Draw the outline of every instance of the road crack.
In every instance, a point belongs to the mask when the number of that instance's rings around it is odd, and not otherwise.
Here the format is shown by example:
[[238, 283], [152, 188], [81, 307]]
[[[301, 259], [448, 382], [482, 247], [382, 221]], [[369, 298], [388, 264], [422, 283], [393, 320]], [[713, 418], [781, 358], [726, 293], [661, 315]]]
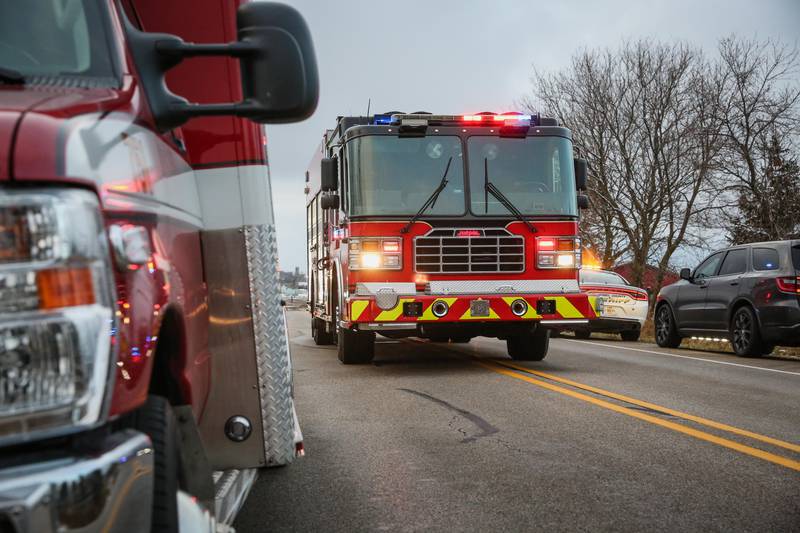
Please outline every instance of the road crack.
[[[398, 390], [409, 393], [430, 401], [447, 409], [454, 412], [462, 418], [473, 424], [479, 431], [473, 434], [469, 434], [464, 428], [454, 428], [464, 436], [461, 443], [468, 443], [476, 441], [477, 439], [493, 435], [499, 432], [500, 430], [481, 417], [475, 414], [455, 406], [448, 402], [426, 393], [410, 389], [400, 388]], [[448, 425], [452, 428], [457, 417], [454, 417]]]

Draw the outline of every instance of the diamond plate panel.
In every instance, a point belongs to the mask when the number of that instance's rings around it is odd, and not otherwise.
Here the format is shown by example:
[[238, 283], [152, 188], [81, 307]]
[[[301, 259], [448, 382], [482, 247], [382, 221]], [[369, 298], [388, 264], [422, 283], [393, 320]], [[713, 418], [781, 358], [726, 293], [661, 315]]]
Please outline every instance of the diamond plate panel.
[[277, 245], [274, 227], [270, 225], [244, 226], [255, 343], [264, 440], [264, 452], [268, 466], [291, 464], [295, 453], [291, 363], [283, 309], [280, 303]]
[[535, 294], [552, 294], [575, 293], [580, 292], [577, 280], [571, 279], [549, 280], [464, 280], [442, 281], [429, 281], [430, 293], [435, 295], [442, 294], [478, 294], [495, 293], [512, 294], [516, 293]]

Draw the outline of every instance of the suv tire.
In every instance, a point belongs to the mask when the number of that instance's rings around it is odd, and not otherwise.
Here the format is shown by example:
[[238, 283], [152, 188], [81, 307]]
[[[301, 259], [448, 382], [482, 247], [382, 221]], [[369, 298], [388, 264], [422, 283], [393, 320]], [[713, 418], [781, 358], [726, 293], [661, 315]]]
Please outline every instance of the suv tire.
[[668, 348], [677, 348], [682, 343], [682, 338], [678, 333], [676, 323], [671, 309], [668, 305], [664, 304], [657, 309], [654, 319], [655, 333], [656, 342], [658, 346]]
[[751, 357], [759, 357], [773, 350], [768, 350], [769, 347], [762, 341], [759, 324], [753, 311], [749, 306], [746, 305], [736, 310], [731, 320], [730, 326], [731, 344], [736, 354], [740, 356]]
[[540, 361], [544, 359], [548, 352], [549, 346], [550, 330], [538, 326], [534, 331], [508, 337], [506, 341], [507, 345], [507, 352], [512, 359], [518, 361]]

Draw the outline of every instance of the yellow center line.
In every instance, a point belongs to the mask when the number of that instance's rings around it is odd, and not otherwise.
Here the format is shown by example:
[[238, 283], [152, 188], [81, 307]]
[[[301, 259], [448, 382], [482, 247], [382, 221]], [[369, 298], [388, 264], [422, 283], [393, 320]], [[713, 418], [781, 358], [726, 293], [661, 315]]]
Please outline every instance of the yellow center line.
[[724, 438], [691, 428], [622, 406], [556, 385], [522, 374], [515, 370], [511, 370], [497, 364], [477, 358], [473, 360], [476, 364], [494, 372], [526, 382], [556, 392], [635, 418], [666, 428], [715, 444], [800, 472], [800, 462], [778, 455], [755, 448]]
[[800, 445], [794, 444], [739, 428], [651, 403], [588, 385], [576, 382], [565, 378], [502, 361], [491, 361], [491, 363], [515, 369], [584, 390], [657, 411], [710, 427], [749, 438], [800, 453]]

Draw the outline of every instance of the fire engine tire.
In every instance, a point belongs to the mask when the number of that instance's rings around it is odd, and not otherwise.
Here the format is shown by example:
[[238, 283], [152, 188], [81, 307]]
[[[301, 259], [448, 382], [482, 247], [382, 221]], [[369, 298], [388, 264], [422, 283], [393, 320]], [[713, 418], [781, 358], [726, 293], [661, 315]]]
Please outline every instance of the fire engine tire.
[[674, 316], [670, 307], [666, 304], [662, 304], [656, 311], [654, 319], [655, 339], [659, 347], [676, 348], [682, 343], [682, 338], [678, 333]]
[[509, 336], [506, 341], [508, 354], [513, 359], [519, 361], [540, 361], [544, 359], [547, 354], [549, 348], [550, 330], [540, 327], [532, 332], [519, 335]]
[[589, 339], [591, 336], [591, 332], [587, 330], [577, 330], [573, 333], [577, 339]]
[[364, 332], [354, 331], [343, 328], [339, 328], [338, 337], [338, 357], [341, 362], [346, 365], [355, 364], [368, 364], [373, 360], [374, 356], [375, 336], [375, 332]]
[[161, 533], [179, 531], [178, 520], [177, 495], [180, 485], [182, 471], [179, 450], [179, 436], [176, 419], [171, 406], [165, 398], [158, 396], [149, 396], [146, 403], [133, 414], [132, 425], [137, 429], [145, 433], [151, 438], [155, 454], [155, 468], [152, 510], [152, 532]]
[[623, 341], [634, 342], [639, 340], [641, 334], [641, 330], [637, 328], [638, 329], [624, 331], [620, 332], [621, 338]]
[[325, 321], [319, 318], [313, 317], [311, 326], [313, 339], [316, 345], [328, 345], [333, 344], [333, 335], [325, 330]]
[[469, 343], [473, 337], [469, 336], [454, 336], [456, 337], [451, 337], [450, 339], [452, 343]]

